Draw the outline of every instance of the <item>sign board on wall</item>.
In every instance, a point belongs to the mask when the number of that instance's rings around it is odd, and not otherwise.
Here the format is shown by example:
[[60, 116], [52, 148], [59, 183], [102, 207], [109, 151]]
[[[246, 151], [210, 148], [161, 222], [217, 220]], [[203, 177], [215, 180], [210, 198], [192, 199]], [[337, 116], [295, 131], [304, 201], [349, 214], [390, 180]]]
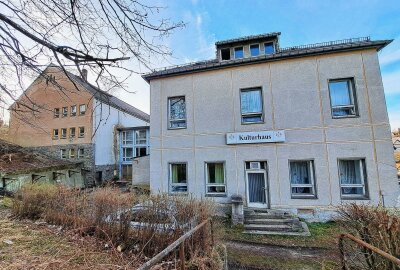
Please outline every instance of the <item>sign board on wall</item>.
[[229, 144], [241, 144], [262, 143], [285, 142], [285, 134], [284, 130], [280, 130], [276, 131], [270, 131], [250, 132], [228, 133], [226, 135], [226, 143]]

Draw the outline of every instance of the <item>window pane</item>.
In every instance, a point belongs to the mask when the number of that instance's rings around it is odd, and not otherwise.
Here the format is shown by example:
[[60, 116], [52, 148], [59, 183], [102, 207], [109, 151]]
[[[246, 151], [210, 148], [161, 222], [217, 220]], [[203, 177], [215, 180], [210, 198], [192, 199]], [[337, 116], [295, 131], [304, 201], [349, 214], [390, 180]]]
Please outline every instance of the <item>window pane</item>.
[[352, 104], [350, 96], [349, 81], [339, 81], [335, 82], [331, 82], [329, 83], [329, 87], [331, 99], [331, 103], [333, 107], [335, 106], [352, 105]]
[[145, 156], [147, 155], [146, 150], [147, 147], [136, 147], [135, 154], [136, 154], [135, 157], [140, 157]]
[[184, 120], [182, 121], [171, 121], [170, 126], [172, 128], [182, 128], [186, 127], [186, 121]]
[[364, 195], [364, 189], [361, 187], [343, 187], [341, 188], [342, 192], [342, 195]]
[[253, 45], [251, 45], [250, 48], [250, 52], [251, 56], [258, 56], [260, 52], [259, 45], [257, 44]]
[[138, 130], [136, 131], [135, 132], [136, 142], [134, 143], [139, 144], [146, 144], [146, 130]]
[[123, 148], [123, 161], [131, 161], [133, 157], [133, 148]]
[[221, 59], [224, 60], [230, 60], [230, 49], [228, 48], [226, 49], [221, 49]]
[[234, 51], [235, 59], [242, 58], [244, 57], [243, 48], [244, 47], [237, 47], [239, 48], [235, 48]]
[[243, 116], [242, 118], [242, 122], [247, 123], [262, 122], [262, 117], [261, 115], [258, 115], [254, 116]]
[[294, 184], [311, 184], [310, 173], [309, 166], [309, 162], [307, 161], [297, 161], [295, 162], [291, 162], [290, 165], [290, 173], [291, 183]]
[[171, 182], [174, 183], [187, 183], [186, 176], [186, 164], [171, 164]]
[[242, 114], [249, 113], [261, 113], [262, 111], [262, 105], [261, 90], [256, 89], [258, 90], [242, 90], [241, 93], [241, 108]]
[[131, 130], [127, 130], [129, 131], [123, 131], [122, 134], [122, 143], [125, 144], [133, 144], [133, 131]]
[[209, 163], [207, 164], [208, 174], [208, 183], [211, 184], [224, 184], [225, 180], [224, 175], [224, 164], [222, 163]]
[[264, 47], [265, 53], [266, 54], [273, 54], [275, 50], [274, 49], [273, 43], [272, 42], [270, 43], [266, 43], [264, 44], [265, 48]]
[[313, 193], [313, 188], [311, 187], [292, 187], [292, 194], [296, 194], [300, 195], [305, 194], [313, 194], [314, 192]]
[[170, 113], [170, 120], [185, 119], [186, 119], [186, 113], [185, 98], [183, 97], [179, 97], [175, 98], [171, 98], [169, 99]]
[[340, 179], [340, 183], [343, 184], [362, 184], [360, 168], [360, 160], [341, 160], [339, 161]]
[[225, 193], [225, 186], [211, 186], [207, 187], [207, 192], [210, 193]]

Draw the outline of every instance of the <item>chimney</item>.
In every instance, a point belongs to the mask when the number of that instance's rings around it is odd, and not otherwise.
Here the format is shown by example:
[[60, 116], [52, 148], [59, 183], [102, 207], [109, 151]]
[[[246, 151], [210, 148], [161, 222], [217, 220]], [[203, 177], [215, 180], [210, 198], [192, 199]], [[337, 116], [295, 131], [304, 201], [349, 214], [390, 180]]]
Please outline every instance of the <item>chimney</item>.
[[83, 68], [81, 73], [82, 77], [83, 80], [86, 81], [87, 81], [87, 76], [88, 72], [87, 69]]

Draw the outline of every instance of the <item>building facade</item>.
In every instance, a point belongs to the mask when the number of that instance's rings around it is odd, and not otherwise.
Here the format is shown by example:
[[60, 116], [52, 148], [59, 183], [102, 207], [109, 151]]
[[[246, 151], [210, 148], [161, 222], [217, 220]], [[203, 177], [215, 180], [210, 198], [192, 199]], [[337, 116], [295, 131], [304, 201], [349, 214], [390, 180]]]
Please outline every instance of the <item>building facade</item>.
[[26, 90], [22, 96], [10, 107], [10, 121], [9, 140], [19, 145], [31, 148], [54, 157], [72, 161], [78, 161], [83, 163], [83, 173], [88, 187], [114, 178], [123, 177], [120, 168], [119, 136], [121, 128], [130, 127], [149, 127], [149, 115], [88, 83], [86, 78], [80, 77], [68, 72], [64, 73], [59, 67], [50, 65], [43, 72]]
[[151, 121], [150, 140], [151, 144], [150, 181], [152, 192], [164, 192], [195, 195], [199, 197], [210, 197], [221, 203], [229, 203], [232, 195], [240, 194], [248, 207], [283, 208], [299, 212], [326, 210], [343, 203], [356, 202], [392, 206], [396, 204], [398, 192], [390, 129], [377, 52], [392, 41], [373, 41], [368, 38], [355, 39], [286, 48], [279, 48], [279, 32], [261, 35], [216, 42], [216, 59], [161, 70], [142, 76], [151, 86]]

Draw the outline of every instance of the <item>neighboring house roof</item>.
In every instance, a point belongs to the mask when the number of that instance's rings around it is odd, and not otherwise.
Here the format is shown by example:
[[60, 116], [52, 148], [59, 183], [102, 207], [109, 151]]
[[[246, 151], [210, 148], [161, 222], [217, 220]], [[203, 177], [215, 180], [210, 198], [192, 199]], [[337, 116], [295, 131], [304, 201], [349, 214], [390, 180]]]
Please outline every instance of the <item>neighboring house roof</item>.
[[400, 138], [398, 137], [392, 137], [392, 142], [395, 149], [396, 150], [400, 150]]
[[94, 97], [102, 102], [122, 111], [138, 118], [146, 122], [150, 123], [150, 116], [146, 113], [129, 104], [114, 96], [104, 91], [82, 79], [81, 77], [68, 72], [68, 74], [74, 81], [78, 83], [91, 93]]
[[[196, 62], [179, 66], [169, 67], [151, 72], [142, 76], [148, 83], [153, 79], [178, 75], [187, 74], [224, 68], [238, 66], [275, 61], [293, 58], [296, 58], [313, 55], [318, 55], [335, 52], [352, 51], [361, 49], [374, 48], [379, 51], [380, 50], [392, 42], [394, 40], [377, 40], [373, 41], [368, 37], [363, 38], [357, 38], [335, 41], [306, 45], [296, 46], [285, 48], [278, 48], [275, 54], [271, 54], [230, 60], [220, 61], [217, 59]], [[243, 38], [254, 38], [252, 36]], [[221, 41], [227, 43], [232, 41]]]
[[44, 171], [50, 169], [59, 169], [74, 168], [79, 167], [82, 163], [75, 163], [65, 160], [58, 159], [51, 157], [45, 155], [22, 147], [2, 140], [0, 140], [0, 174], [19, 174], [24, 173]]

